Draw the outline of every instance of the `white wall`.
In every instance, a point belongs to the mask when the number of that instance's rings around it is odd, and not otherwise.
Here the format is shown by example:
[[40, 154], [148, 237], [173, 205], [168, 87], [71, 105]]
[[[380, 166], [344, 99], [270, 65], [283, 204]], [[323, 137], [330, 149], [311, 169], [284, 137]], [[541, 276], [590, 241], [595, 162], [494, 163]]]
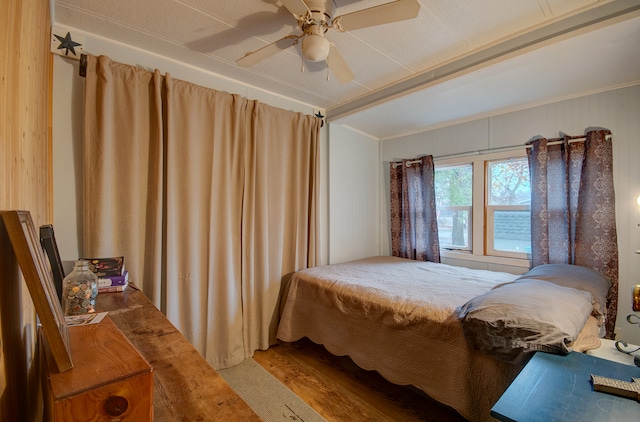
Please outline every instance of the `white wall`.
[[[84, 78], [78, 75], [79, 62], [55, 55], [53, 65], [53, 97], [52, 110], [54, 229], [59, 249], [66, 271], [70, 270], [72, 263], [83, 253], [80, 249], [82, 234], [81, 230], [82, 158]], [[224, 78], [204, 70], [188, 66], [170, 59], [94, 36], [68, 27], [69, 31], [85, 36], [84, 51], [89, 54], [109, 56], [114, 61], [146, 68], [150, 70], [158, 69], [163, 73], [170, 73], [173, 78], [184, 80], [203, 86], [244, 96], [277, 107], [307, 114], [315, 114], [319, 109], [311, 105], [302, 103]], [[327, 210], [328, 186], [328, 130], [326, 125], [322, 130], [320, 151], [321, 169], [320, 204], [321, 234], [321, 263], [326, 263], [328, 259], [328, 214]]]
[[[383, 199], [380, 223], [381, 231], [382, 254], [390, 254], [389, 223], [389, 181], [388, 163], [394, 160], [428, 154], [438, 156], [494, 148], [522, 145], [534, 136], [556, 137], [562, 132], [573, 135], [582, 135], [588, 127], [602, 127], [613, 131], [614, 182], [619, 253], [619, 304], [617, 325], [620, 329], [620, 338], [635, 344], [640, 344], [640, 327], [626, 323], [625, 316], [631, 313], [631, 290], [633, 285], [640, 284], [640, 255], [634, 253], [640, 247], [640, 209], [635, 203], [635, 199], [640, 193], [640, 85], [615, 90], [465, 123], [382, 142], [380, 165], [384, 175], [380, 194]], [[507, 267], [493, 264], [485, 267], [494, 270], [519, 271]], [[455, 264], [484, 268], [482, 263], [460, 261]]]
[[379, 145], [378, 141], [339, 126], [331, 125], [330, 130], [329, 155], [329, 190], [330, 194], [329, 207], [329, 263], [337, 263], [380, 254], [380, 242], [379, 223], [380, 219], [379, 160]]

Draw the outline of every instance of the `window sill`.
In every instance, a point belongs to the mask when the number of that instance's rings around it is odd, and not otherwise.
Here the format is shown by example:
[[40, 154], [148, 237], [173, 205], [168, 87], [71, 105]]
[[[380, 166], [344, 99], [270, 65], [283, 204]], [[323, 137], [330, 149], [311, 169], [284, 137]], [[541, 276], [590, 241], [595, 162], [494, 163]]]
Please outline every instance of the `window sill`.
[[508, 258], [473, 254], [471, 253], [460, 252], [448, 250], [441, 250], [441, 256], [447, 258], [494, 264], [495, 264], [526, 268], [530, 268], [531, 261], [527, 259]]

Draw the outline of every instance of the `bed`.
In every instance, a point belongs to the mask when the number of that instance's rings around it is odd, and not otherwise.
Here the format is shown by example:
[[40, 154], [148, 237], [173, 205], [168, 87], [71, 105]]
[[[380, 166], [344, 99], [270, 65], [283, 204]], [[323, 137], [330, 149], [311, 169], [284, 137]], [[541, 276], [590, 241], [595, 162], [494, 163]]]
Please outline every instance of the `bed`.
[[[474, 345], [472, 338], [481, 329], [471, 324], [473, 312], [485, 313], [482, 306], [496, 292], [509, 295], [514, 288], [540, 283], [540, 277], [528, 281], [525, 276], [410, 260], [394, 257], [371, 257], [350, 262], [307, 269], [294, 273], [286, 286], [277, 336], [280, 341], [291, 342], [307, 337], [336, 355], [348, 355], [360, 367], [378, 372], [392, 383], [415, 386], [432, 398], [455, 409], [464, 418], [474, 421], [490, 420], [490, 409], [524, 365], [528, 356], [533, 350], [506, 344], [506, 349], [519, 349], [511, 356], [498, 346], [498, 357], [481, 349], [484, 345]], [[591, 310], [599, 307], [591, 293], [574, 294], [579, 298], [577, 308], [562, 311], [580, 315], [573, 319], [577, 330], [568, 341], [564, 337], [557, 352], [580, 351], [599, 346], [598, 332], [604, 318]], [[576, 289], [562, 291], [573, 296]], [[540, 286], [535, 285], [533, 291], [539, 295]]]

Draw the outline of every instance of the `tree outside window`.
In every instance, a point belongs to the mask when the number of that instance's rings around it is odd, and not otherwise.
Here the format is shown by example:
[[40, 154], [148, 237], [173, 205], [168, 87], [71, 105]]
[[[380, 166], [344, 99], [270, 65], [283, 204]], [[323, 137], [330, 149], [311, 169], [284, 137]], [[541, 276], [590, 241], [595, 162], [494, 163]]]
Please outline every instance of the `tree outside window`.
[[441, 248], [470, 250], [472, 215], [473, 168], [471, 164], [455, 166], [439, 167], [435, 170], [436, 209], [438, 214], [438, 227], [440, 244]]

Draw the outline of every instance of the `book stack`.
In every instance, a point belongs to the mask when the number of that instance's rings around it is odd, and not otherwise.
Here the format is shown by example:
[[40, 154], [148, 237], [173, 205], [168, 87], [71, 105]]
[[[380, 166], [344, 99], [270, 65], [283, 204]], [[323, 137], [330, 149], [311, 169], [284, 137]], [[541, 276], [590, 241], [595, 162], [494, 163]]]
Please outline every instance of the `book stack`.
[[128, 284], [128, 273], [125, 269], [123, 256], [118, 257], [100, 258], [81, 258], [89, 261], [89, 267], [98, 277], [98, 292], [100, 293], [124, 291]]

